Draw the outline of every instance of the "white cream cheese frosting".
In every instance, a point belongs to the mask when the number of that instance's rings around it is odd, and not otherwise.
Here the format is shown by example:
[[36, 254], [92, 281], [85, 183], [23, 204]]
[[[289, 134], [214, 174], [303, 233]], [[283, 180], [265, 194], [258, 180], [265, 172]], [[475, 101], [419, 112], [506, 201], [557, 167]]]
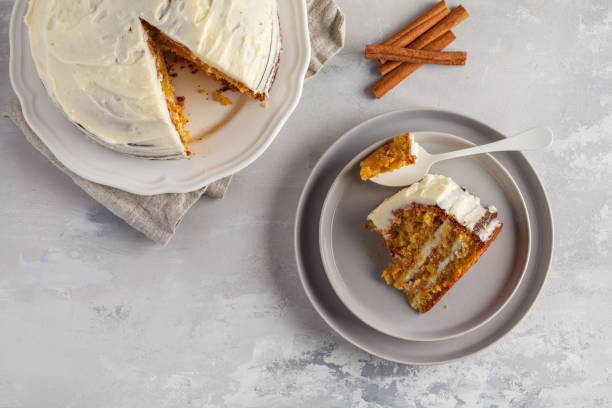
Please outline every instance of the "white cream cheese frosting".
[[428, 174], [420, 181], [400, 191], [387, 199], [368, 215], [368, 220], [373, 223], [376, 228], [384, 233], [391, 226], [395, 217], [394, 212], [399, 209], [408, 207], [413, 204], [418, 204], [426, 206], [436, 206], [447, 212], [451, 216], [470, 231], [475, 233], [482, 242], [487, 242], [501, 224], [497, 217], [497, 209], [492, 206], [486, 208], [481, 205], [480, 199], [464, 190], [450, 178], [445, 176]]
[[31, 0], [25, 20], [29, 27], [31, 50], [40, 76], [49, 94], [69, 118], [105, 145], [124, 152], [144, 157], [172, 157], [185, 155], [185, 149], [171, 120], [158, 76], [154, 57], [150, 51], [141, 21], [146, 21], [172, 39], [188, 48], [205, 63], [257, 93], [267, 94], [274, 77], [280, 46], [280, 36], [276, 0]]

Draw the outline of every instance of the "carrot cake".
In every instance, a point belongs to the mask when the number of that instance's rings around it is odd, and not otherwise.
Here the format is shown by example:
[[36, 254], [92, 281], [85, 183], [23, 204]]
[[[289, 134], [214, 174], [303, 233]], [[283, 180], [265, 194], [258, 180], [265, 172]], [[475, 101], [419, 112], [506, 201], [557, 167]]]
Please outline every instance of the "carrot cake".
[[30, 0], [25, 21], [29, 28], [31, 50], [40, 77], [48, 93], [69, 119], [96, 141], [115, 150], [135, 156], [150, 158], [183, 158], [189, 155], [183, 110], [175, 95], [163, 55], [163, 51], [171, 51], [218, 79], [226, 86], [247, 94], [258, 100], [266, 100], [275, 77], [281, 48], [279, 23], [276, 0], [103, 0], [87, 1], [65, 0]]
[[360, 175], [362, 180], [366, 180], [385, 172], [390, 172], [404, 166], [413, 164], [417, 161], [416, 150], [416, 145], [413, 135], [409, 133], [397, 136], [391, 141], [380, 147], [364, 160], [360, 164]]
[[440, 175], [427, 175], [424, 179], [388, 198], [368, 215], [368, 221], [371, 228], [381, 234], [392, 257], [392, 262], [384, 271], [382, 275], [387, 284], [391, 285], [405, 293], [411, 306], [420, 313], [427, 313], [440, 299], [482, 255], [496, 238], [502, 229], [502, 223], [498, 218], [496, 208], [492, 206], [485, 208], [480, 203], [480, 199], [466, 191], [448, 177]]

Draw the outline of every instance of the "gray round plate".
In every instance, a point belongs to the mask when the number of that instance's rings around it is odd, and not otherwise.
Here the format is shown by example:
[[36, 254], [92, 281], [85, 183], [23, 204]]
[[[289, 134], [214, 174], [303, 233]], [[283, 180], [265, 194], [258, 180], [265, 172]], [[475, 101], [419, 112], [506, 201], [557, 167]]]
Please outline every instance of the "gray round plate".
[[[476, 144], [482, 144], [502, 139], [503, 134], [478, 121], [456, 113], [432, 109], [412, 109], [385, 114], [364, 122], [341, 137], [327, 150], [313, 170], [303, 190], [297, 209], [294, 234], [296, 258], [300, 279], [308, 296], [316, 310], [329, 325], [349, 342], [372, 354], [385, 359], [406, 364], [437, 364], [459, 359], [484, 349], [508, 333], [527, 313], [535, 301], [542, 287], [549, 269], [553, 250], [553, 225], [549, 204], [543, 187], [533, 169], [524, 156], [517, 152], [496, 153], [494, 156], [509, 173], [522, 194], [531, 224], [530, 256], [521, 281], [513, 296], [497, 314], [479, 327], [469, 332], [449, 339], [429, 341], [406, 340], [384, 334], [364, 323], [347, 308], [336, 294], [325, 272], [319, 250], [319, 224], [324, 200], [334, 180], [346, 163], [367, 147], [392, 135], [399, 134], [407, 129], [414, 131], [433, 131], [453, 134]], [[469, 180], [457, 180], [469, 186]]]
[[[422, 316], [410, 307], [403, 293], [385, 284], [380, 275], [391, 260], [380, 236], [364, 227], [368, 213], [385, 199], [399, 190], [361, 181], [359, 174], [359, 163], [389, 138], [366, 149], [351, 160], [335, 179], [324, 201], [320, 223], [319, 241], [323, 263], [331, 284], [342, 301], [353, 313], [368, 325], [386, 334], [403, 339], [426, 341], [452, 338], [477, 328], [493, 317], [509, 300], [518, 286], [528, 262], [530, 245], [529, 217], [521, 193], [509, 174], [497, 160], [486, 154], [442, 162], [432, 168], [431, 173], [448, 175], [481, 199], [485, 205], [495, 205], [504, 224], [502, 232], [488, 250], [470, 270], [443, 298], [434, 308]], [[474, 146], [474, 144], [456, 136], [437, 132], [413, 132], [416, 141], [430, 153], [440, 153]]]

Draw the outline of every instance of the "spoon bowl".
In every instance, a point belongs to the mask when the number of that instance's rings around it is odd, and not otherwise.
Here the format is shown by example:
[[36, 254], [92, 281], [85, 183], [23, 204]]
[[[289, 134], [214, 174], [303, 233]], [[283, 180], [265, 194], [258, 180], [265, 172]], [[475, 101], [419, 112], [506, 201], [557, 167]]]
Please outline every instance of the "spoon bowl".
[[404, 187], [415, 183], [422, 179], [429, 171], [432, 165], [441, 161], [456, 158], [479, 154], [503, 151], [517, 151], [542, 149], [550, 146], [553, 142], [554, 138], [553, 133], [550, 129], [543, 127], [537, 127], [524, 132], [512, 137], [495, 142], [487, 144], [440, 154], [430, 154], [421, 146], [417, 143], [413, 144], [414, 152], [417, 158], [415, 163], [395, 170], [390, 172], [382, 173], [370, 179], [372, 182], [389, 187]]

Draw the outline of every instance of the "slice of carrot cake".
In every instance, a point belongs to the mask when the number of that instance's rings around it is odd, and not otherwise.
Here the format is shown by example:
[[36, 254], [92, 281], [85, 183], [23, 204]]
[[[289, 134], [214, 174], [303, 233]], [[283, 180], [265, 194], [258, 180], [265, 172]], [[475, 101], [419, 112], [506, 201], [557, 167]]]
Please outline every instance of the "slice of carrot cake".
[[409, 133], [407, 133], [394, 137], [393, 140], [385, 144], [373, 152], [373, 153], [360, 163], [360, 175], [363, 181], [376, 176], [381, 173], [393, 171], [407, 165], [413, 164], [417, 161], [416, 150], [416, 145], [413, 135]]
[[410, 305], [420, 313], [427, 313], [482, 255], [496, 238], [502, 229], [502, 223], [497, 217], [497, 209], [492, 206], [485, 208], [480, 203], [480, 199], [470, 194], [448, 177], [439, 175], [428, 175], [422, 180], [388, 198], [367, 216], [369, 225], [383, 237], [394, 261], [384, 271], [382, 275], [387, 284], [392, 285], [407, 295]]

